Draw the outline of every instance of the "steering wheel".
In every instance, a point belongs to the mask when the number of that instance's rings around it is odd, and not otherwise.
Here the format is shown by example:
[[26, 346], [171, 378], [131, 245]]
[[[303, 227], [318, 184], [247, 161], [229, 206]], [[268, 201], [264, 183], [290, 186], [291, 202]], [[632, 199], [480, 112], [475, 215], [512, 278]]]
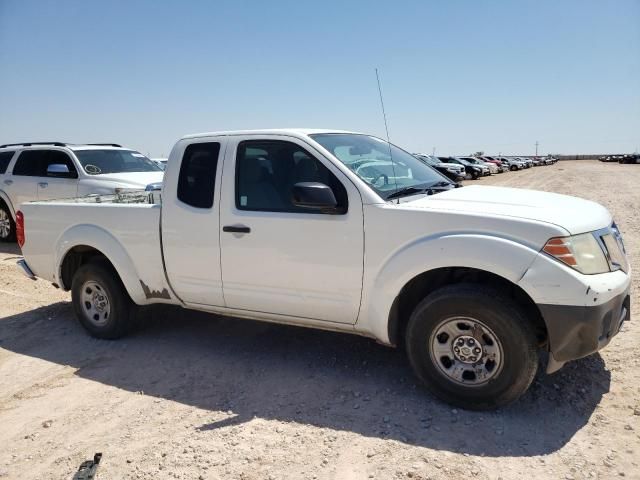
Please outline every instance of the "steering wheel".
[[380, 178], [383, 178], [384, 180], [383, 185], [387, 185], [389, 184], [389, 180], [387, 175], [383, 173], [379, 173], [373, 180], [372, 178], [371, 184], [374, 185], [375, 185]]

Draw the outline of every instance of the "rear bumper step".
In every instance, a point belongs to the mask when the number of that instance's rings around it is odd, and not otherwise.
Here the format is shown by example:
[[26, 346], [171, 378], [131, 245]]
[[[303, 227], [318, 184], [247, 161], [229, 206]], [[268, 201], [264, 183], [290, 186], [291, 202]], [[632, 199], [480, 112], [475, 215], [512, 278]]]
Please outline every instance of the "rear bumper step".
[[37, 278], [28, 265], [24, 259], [22, 259], [17, 262], [17, 265], [21, 268], [23, 272], [26, 277], [31, 279], [32, 280], [37, 280]]

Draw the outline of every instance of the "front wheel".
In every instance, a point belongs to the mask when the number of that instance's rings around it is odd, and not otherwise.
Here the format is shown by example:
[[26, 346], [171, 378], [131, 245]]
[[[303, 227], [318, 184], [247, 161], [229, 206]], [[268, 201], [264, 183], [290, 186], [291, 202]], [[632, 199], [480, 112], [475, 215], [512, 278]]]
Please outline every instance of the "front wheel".
[[10, 212], [8, 208], [4, 203], [0, 202], [0, 242], [11, 242], [15, 241], [16, 237], [16, 227]]
[[96, 261], [82, 265], [77, 271], [73, 278], [72, 287], [72, 300], [75, 313], [77, 318], [84, 328], [94, 337], [104, 339], [116, 339], [124, 336], [131, 326], [135, 315], [135, 305], [129, 296], [116, 271], [105, 262]]
[[467, 409], [478, 410], [496, 408], [515, 401], [528, 389], [536, 373], [538, 364], [536, 336], [526, 315], [519, 306], [496, 290], [473, 284], [459, 284], [444, 287], [428, 295], [416, 308], [410, 318], [406, 333], [407, 352], [415, 373], [431, 392], [448, 403]]

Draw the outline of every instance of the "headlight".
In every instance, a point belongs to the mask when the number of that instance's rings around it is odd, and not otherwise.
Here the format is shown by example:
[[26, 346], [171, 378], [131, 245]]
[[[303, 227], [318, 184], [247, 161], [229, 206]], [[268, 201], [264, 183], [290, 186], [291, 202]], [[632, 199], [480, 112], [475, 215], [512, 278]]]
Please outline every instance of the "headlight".
[[586, 233], [568, 237], [556, 237], [549, 240], [543, 248], [543, 251], [572, 268], [584, 274], [596, 274], [610, 272], [610, 265], [604, 252], [595, 236], [591, 233]]

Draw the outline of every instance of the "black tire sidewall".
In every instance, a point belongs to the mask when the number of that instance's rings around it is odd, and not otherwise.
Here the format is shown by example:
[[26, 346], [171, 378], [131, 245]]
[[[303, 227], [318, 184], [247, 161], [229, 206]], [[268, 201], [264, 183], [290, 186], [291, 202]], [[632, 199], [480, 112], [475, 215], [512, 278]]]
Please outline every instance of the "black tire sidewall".
[[[509, 403], [519, 397], [529, 387], [537, 369], [536, 338], [521, 311], [506, 298], [499, 294], [491, 296], [488, 292], [474, 292], [473, 288], [456, 288], [446, 287], [428, 296], [418, 305], [411, 317], [407, 330], [407, 352], [416, 374], [435, 395], [448, 402], [467, 409], [480, 409], [493, 408]], [[466, 387], [449, 380], [432, 361], [429, 351], [429, 344], [432, 331], [444, 320], [454, 316], [465, 316], [479, 320], [491, 329], [499, 340], [502, 348], [503, 362], [501, 371], [486, 383], [475, 387]]]
[[0, 237], [0, 242], [14, 242], [16, 239], [16, 226], [10, 211], [8, 207], [4, 204], [0, 204], [0, 210], [3, 210], [7, 215], [9, 219], [10, 231], [8, 237]]
[[[72, 288], [72, 300], [75, 313], [78, 320], [85, 329], [94, 337], [105, 339], [115, 339], [124, 335], [130, 326], [130, 321], [133, 304], [117, 274], [114, 270], [100, 262], [91, 262], [81, 266], [73, 277]], [[111, 309], [110, 317], [105, 325], [101, 326], [96, 325], [87, 318], [82, 304], [81, 289], [84, 283], [91, 280], [96, 282], [106, 291]]]

